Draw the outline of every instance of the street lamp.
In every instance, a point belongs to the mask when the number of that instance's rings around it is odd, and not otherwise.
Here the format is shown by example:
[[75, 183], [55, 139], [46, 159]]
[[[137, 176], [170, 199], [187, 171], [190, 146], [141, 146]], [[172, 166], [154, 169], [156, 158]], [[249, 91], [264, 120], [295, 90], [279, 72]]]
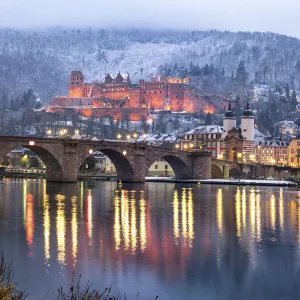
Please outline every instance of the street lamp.
[[187, 149], [187, 145], [185, 143], [184, 148], [185, 149]]
[[128, 135], [126, 136], [128, 140], [130, 139], [130, 135]]
[[79, 130], [77, 128], [75, 131], [76, 136], [77, 135], [79, 135]]
[[176, 144], [175, 147], [177, 149], [179, 149], [179, 144]]
[[138, 136], [135, 132], [133, 136], [135, 138], [135, 140]]
[[194, 146], [194, 144], [192, 142], [190, 145], [190, 148], [193, 148]]
[[64, 134], [64, 130], [60, 130], [59, 132], [60, 133], [58, 134], [62, 136]]
[[125, 149], [123, 152], [124, 157], [125, 155], [126, 157], [127, 152]]
[[147, 134], [143, 134], [143, 137], [144, 139], [147, 138]]
[[118, 134], [117, 137], [117, 139], [121, 139], [122, 138], [121, 134]]
[[52, 130], [48, 129], [47, 131], [47, 135], [51, 135], [52, 134]]

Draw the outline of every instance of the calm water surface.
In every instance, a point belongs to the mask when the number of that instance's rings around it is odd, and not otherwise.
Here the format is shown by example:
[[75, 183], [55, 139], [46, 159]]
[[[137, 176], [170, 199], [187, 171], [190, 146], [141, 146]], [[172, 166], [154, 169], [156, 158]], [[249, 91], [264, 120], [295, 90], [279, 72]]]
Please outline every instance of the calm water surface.
[[62, 285], [67, 286], [72, 278], [73, 270], [82, 275], [83, 281], [92, 280], [94, 287], [100, 290], [113, 284], [113, 290], [135, 300], [138, 291], [140, 299], [168, 299], [300, 299], [300, 192], [292, 189], [268, 187], [203, 186], [156, 183], [117, 186], [115, 182], [82, 183], [61, 185], [30, 181], [5, 181], [0, 183], [0, 249], [8, 260], [12, 260], [17, 282], [30, 293], [30, 300], [46, 296], [47, 300], [55, 298], [57, 288]]

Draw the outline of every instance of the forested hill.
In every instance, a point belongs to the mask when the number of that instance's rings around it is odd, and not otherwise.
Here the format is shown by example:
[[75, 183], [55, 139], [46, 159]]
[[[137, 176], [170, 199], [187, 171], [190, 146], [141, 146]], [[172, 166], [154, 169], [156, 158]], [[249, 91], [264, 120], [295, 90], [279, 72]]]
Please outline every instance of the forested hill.
[[[53, 95], [66, 94], [69, 74], [72, 69], [79, 69], [84, 71], [87, 80], [102, 79], [104, 73], [130, 72], [132, 80], [136, 81], [141, 77], [148, 79], [152, 75], [160, 73], [173, 76], [188, 76], [192, 77], [195, 88], [206, 93], [224, 94], [230, 92], [239, 93], [240, 86], [244, 86], [254, 81], [267, 84], [288, 83], [292, 89], [300, 90], [300, 40], [294, 38], [272, 33], [254, 33], [242, 32], [234, 33], [226, 31], [174, 31], [138, 29], [123, 30], [111, 29], [70, 29], [58, 27], [50, 29], [37, 31], [22, 31], [7, 29], [0, 29], [0, 102], [9, 103], [13, 97], [15, 102], [31, 87], [45, 104]], [[241, 72], [237, 71], [239, 65]]]

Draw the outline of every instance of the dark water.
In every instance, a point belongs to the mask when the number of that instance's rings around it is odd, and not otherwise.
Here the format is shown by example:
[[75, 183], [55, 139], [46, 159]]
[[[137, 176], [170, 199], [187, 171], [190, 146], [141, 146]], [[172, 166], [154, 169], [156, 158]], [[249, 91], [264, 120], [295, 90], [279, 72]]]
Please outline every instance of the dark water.
[[141, 299], [169, 299], [300, 299], [300, 192], [287, 188], [216, 186], [203, 186], [152, 183], [118, 187], [115, 182], [80, 183], [63, 185], [20, 181], [16, 182], [6, 181], [0, 183], [0, 249], [8, 260], [12, 260], [18, 284], [30, 293], [30, 299], [38, 299], [46, 295], [48, 300], [55, 298], [57, 288], [61, 285], [68, 285], [72, 278], [73, 270], [82, 275], [83, 281], [92, 280], [94, 288], [102, 289], [113, 284], [114, 293], [126, 293], [128, 299], [135, 299], [138, 291]]

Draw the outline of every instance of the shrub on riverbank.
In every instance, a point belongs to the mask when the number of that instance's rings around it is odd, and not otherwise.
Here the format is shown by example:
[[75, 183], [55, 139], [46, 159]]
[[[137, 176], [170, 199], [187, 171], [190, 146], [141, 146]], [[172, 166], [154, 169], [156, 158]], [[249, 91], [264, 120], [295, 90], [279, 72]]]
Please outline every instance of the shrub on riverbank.
[[115, 297], [116, 296], [111, 296], [111, 286], [110, 288], [106, 288], [101, 294], [97, 291], [91, 288], [91, 282], [87, 283], [84, 288], [81, 288], [80, 281], [81, 281], [81, 277], [80, 275], [76, 284], [74, 275], [73, 273], [73, 278], [71, 284], [71, 285], [68, 291], [64, 291], [63, 287], [61, 287], [58, 291], [58, 300], [114, 300], [123, 299], [119, 296]]
[[26, 298], [24, 291], [22, 291], [18, 290], [17, 285], [14, 281], [14, 274], [12, 268], [12, 263], [7, 264], [4, 259], [3, 255], [2, 253], [0, 260], [0, 299], [7, 300], [22, 300]]

